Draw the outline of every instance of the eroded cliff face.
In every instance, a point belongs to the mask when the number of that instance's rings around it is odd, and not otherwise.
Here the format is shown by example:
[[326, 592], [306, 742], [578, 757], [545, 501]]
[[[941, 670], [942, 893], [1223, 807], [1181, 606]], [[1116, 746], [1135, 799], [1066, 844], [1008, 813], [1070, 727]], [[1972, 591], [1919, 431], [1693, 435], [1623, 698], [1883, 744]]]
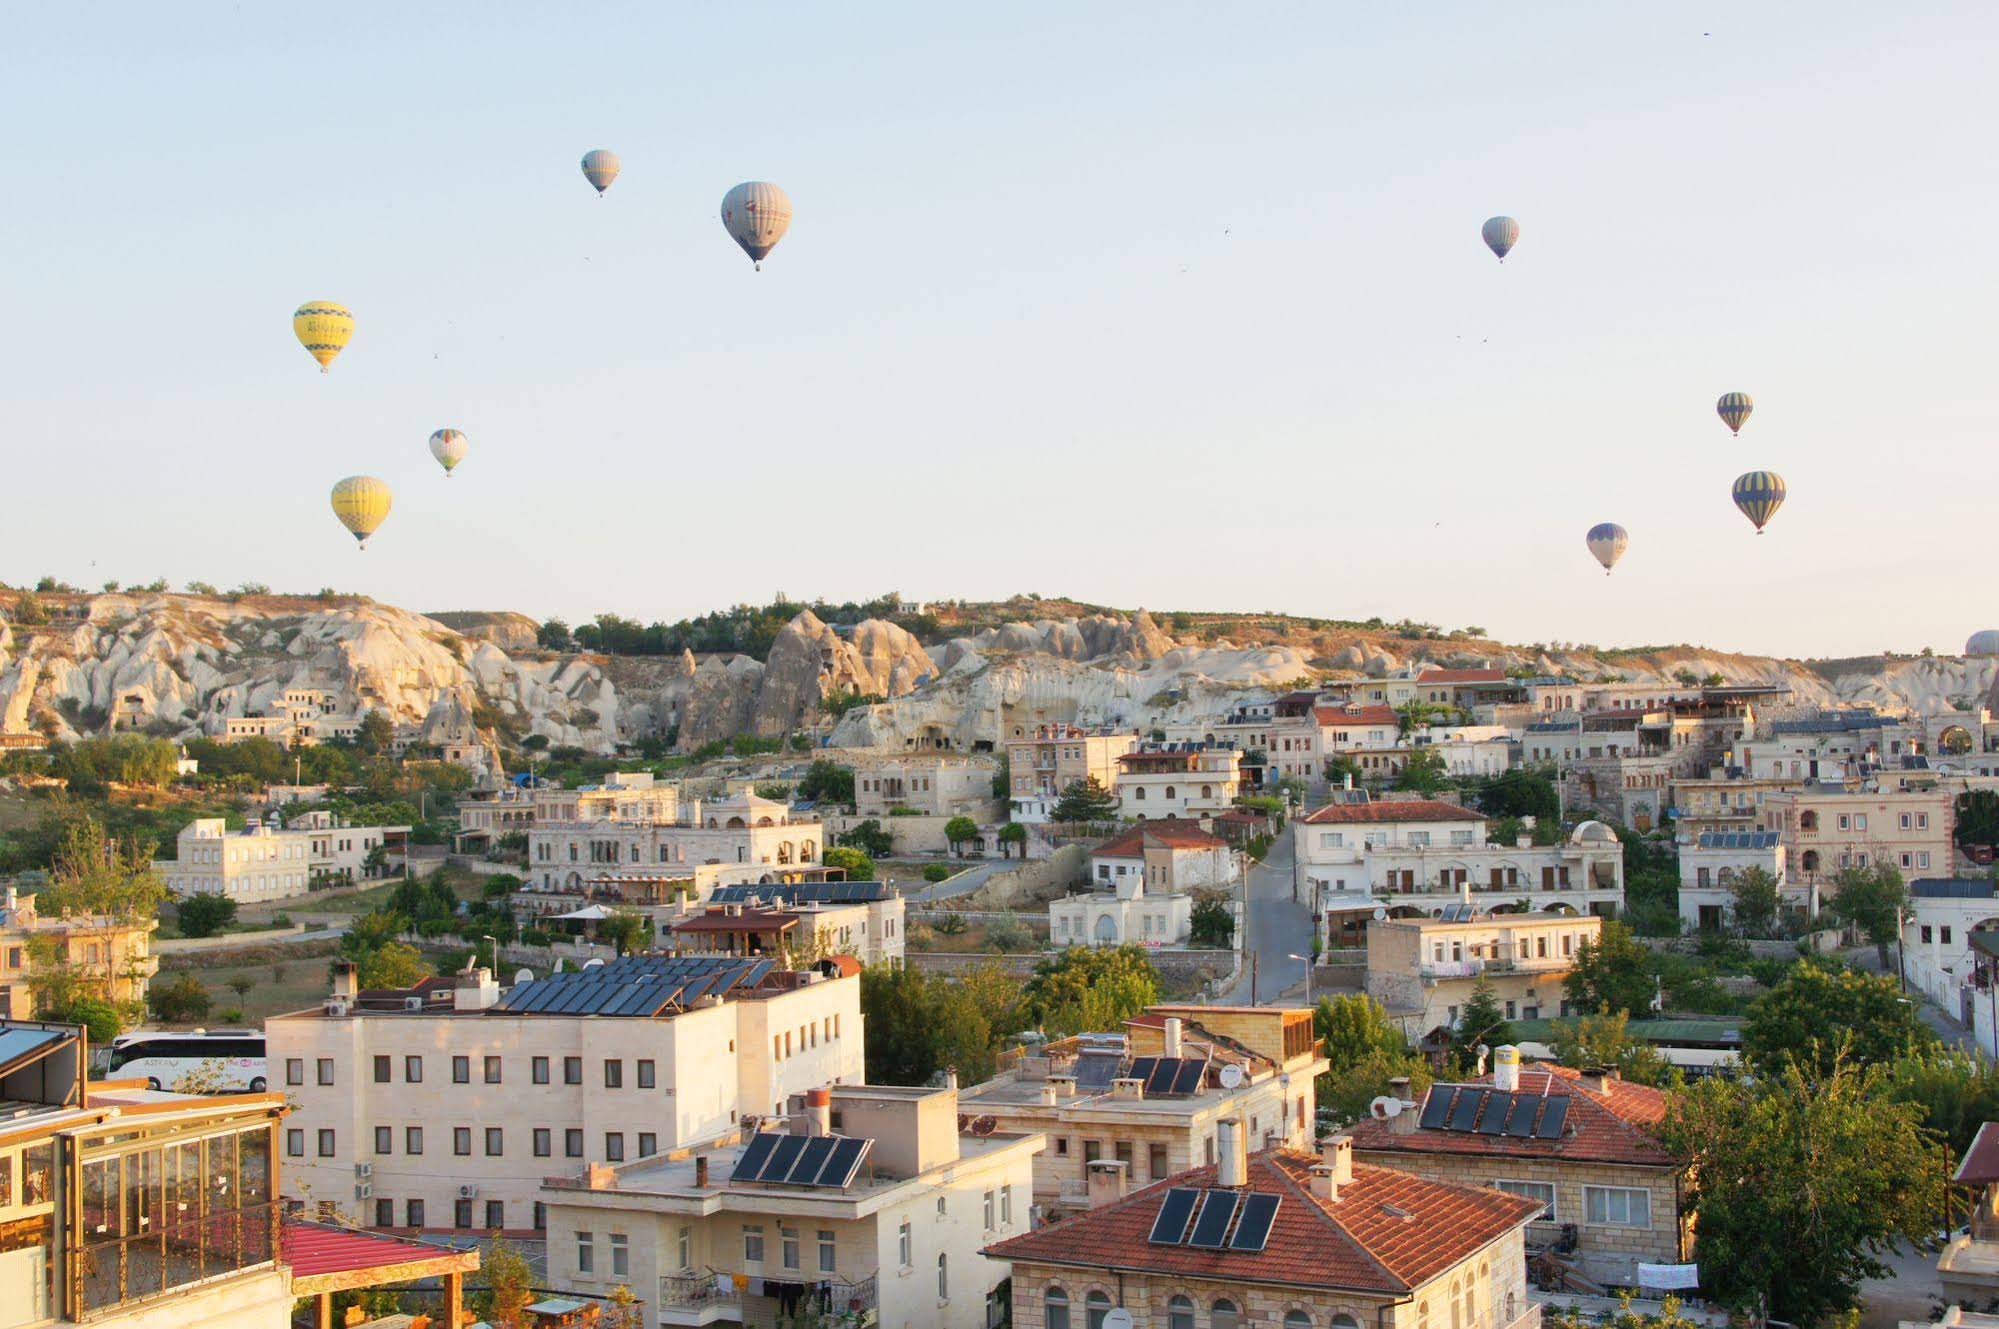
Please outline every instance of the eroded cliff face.
[[[0, 732], [47, 729], [66, 739], [125, 727], [176, 738], [220, 731], [227, 717], [269, 713], [288, 687], [328, 688], [342, 714], [378, 709], [434, 739], [475, 728], [517, 740], [529, 733], [595, 753], [676, 730], [683, 751], [744, 733], [774, 737], [804, 729], [827, 731], [834, 745], [898, 748], [945, 739], [960, 749], [1002, 738], [1014, 724], [1053, 721], [1145, 726], [1207, 719], [1314, 679], [1386, 674], [1409, 665], [1520, 668], [1592, 679], [1610, 674], [1669, 682], [1679, 673], [1785, 684], [1798, 708], [1853, 701], [1934, 711], [1986, 702], [1995, 685], [1995, 659], [1921, 658], [1802, 662], [1681, 648], [1613, 657], [1555, 647], [1531, 652], [1483, 641], [1406, 639], [1359, 631], [1268, 643], [1178, 639], [1143, 612], [1010, 622], [928, 648], [897, 624], [872, 619], [840, 632], [804, 611], [779, 633], [765, 662], [742, 656], [612, 657], [551, 655], [532, 648], [529, 620], [508, 614], [443, 615], [464, 627], [366, 600], [235, 599], [166, 593], [49, 597], [54, 621], [33, 627], [0, 621]], [[830, 699], [880, 697], [831, 721]]]

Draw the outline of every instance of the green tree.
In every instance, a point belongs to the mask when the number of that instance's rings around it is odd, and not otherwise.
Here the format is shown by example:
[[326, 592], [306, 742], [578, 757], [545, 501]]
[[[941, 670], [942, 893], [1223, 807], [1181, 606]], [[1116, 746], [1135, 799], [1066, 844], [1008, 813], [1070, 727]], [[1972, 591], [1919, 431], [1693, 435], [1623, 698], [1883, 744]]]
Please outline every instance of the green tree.
[[1092, 777], [1073, 782], [1062, 790], [1057, 803], [1051, 813], [1051, 820], [1058, 823], [1095, 823], [1113, 821], [1118, 818], [1118, 800]]
[[1896, 1101], [1914, 1104], [1923, 1112], [1925, 1124], [1943, 1137], [1952, 1157], [1962, 1157], [1982, 1123], [1999, 1119], [1999, 1068], [1981, 1057], [1958, 1049], [1933, 1046], [1900, 1057], [1886, 1068], [1881, 1085], [1886, 1095]]
[[192, 972], [181, 972], [165, 982], [153, 982], [148, 993], [148, 1000], [156, 1017], [167, 1023], [188, 1023], [206, 1017], [212, 1006], [212, 998], [200, 981]]
[[1190, 939], [1194, 944], [1229, 948], [1232, 943], [1235, 927], [1234, 913], [1225, 899], [1211, 897], [1197, 901], [1193, 906], [1190, 915]]
[[1486, 783], [1478, 790], [1477, 799], [1479, 809], [1494, 818], [1517, 818], [1532, 816], [1539, 822], [1560, 823], [1560, 800], [1554, 779], [1547, 771], [1526, 767], [1515, 767]]
[[878, 880], [876, 865], [871, 857], [861, 849], [842, 844], [824, 851], [823, 862], [826, 867], [844, 869], [850, 881], [871, 881]]
[[470, 1297], [471, 1309], [492, 1329], [526, 1329], [533, 1319], [525, 1309], [534, 1299], [532, 1270], [527, 1261], [513, 1245], [503, 1239], [494, 1239], [482, 1252], [480, 1264], [485, 1286]]
[[1577, 1069], [1599, 1066], [1615, 1067], [1623, 1080], [1661, 1088], [1677, 1083], [1677, 1074], [1653, 1046], [1632, 1036], [1628, 1031], [1629, 1013], [1620, 1010], [1612, 1013], [1588, 1015], [1554, 1022], [1552, 1049], [1559, 1064]]
[[1908, 890], [1899, 871], [1892, 863], [1879, 860], [1867, 866], [1843, 868], [1834, 875], [1828, 906], [1836, 916], [1856, 928], [1876, 948], [1881, 967], [1888, 968], [1888, 947], [1898, 940], [1902, 917], [1908, 903]]
[[636, 954], [647, 950], [652, 940], [652, 928], [647, 916], [632, 910], [619, 910], [597, 924], [597, 933], [599, 938], [613, 945], [618, 955]]
[[937, 1032], [933, 1022], [935, 1001], [929, 989], [936, 980], [914, 965], [877, 964], [862, 973], [861, 998], [865, 1052], [865, 1072], [869, 1083], [912, 1085], [926, 1084], [939, 1068], [940, 1060]]
[[356, 749], [367, 756], [378, 756], [391, 751], [395, 738], [395, 727], [391, 719], [384, 713], [378, 710], [372, 710], [362, 719], [353, 742]]
[[1022, 992], [1023, 1005], [1029, 1017], [1051, 1036], [1120, 1029], [1124, 1020], [1158, 1001], [1158, 974], [1144, 948], [1133, 944], [1114, 947], [1072, 947], [1038, 963]]
[[405, 989], [432, 975], [433, 969], [414, 946], [399, 941], [389, 940], [371, 949], [358, 959], [358, 978], [360, 987], [370, 989]]
[[960, 847], [964, 842], [978, 838], [979, 830], [975, 821], [970, 817], [958, 815], [947, 820], [943, 833], [954, 854], [960, 853]]
[[558, 618], [552, 618], [541, 624], [537, 631], [537, 643], [541, 648], [564, 653], [574, 648], [574, 641], [569, 627], [566, 622]]
[[802, 799], [853, 805], [855, 800], [854, 773], [852, 769], [821, 757], [813, 761], [797, 787], [798, 796]]
[[1731, 884], [1731, 912], [1734, 925], [1742, 935], [1752, 937], [1769, 937], [1775, 935], [1781, 899], [1781, 888], [1776, 876], [1759, 866], [1751, 866], [1735, 876]]
[[191, 895], [180, 901], [177, 907], [179, 930], [184, 937], [201, 938], [215, 936], [236, 918], [237, 900], [220, 894], [201, 893]]
[[1744, 1053], [1753, 1064], [1769, 1070], [1794, 1057], [1817, 1074], [1829, 1074], [1842, 1054], [1867, 1064], [1887, 1062], [1935, 1043], [1935, 1038], [1893, 978], [1801, 959], [1776, 986], [1753, 1002], [1742, 1032]]
[[1366, 1053], [1357, 1060], [1319, 1076], [1314, 1087], [1317, 1108], [1346, 1123], [1357, 1121], [1366, 1115], [1373, 1099], [1388, 1093], [1395, 1078], [1408, 1078], [1410, 1092], [1418, 1101], [1433, 1079], [1428, 1063], [1419, 1056], [1375, 1050]]
[[894, 852], [893, 836], [881, 826], [880, 821], [870, 818], [857, 823], [839, 836], [839, 844], [859, 851], [870, 858], [887, 857]]
[[[1028, 838], [1026, 827], [1016, 822], [1008, 822], [1000, 827], [997, 837], [1002, 848], [1002, 856], [1007, 857], [1013, 852], [1012, 847], [1025, 845]], [[1025, 857], [1024, 847], [1018, 851], [1020, 857]]]
[[1689, 1166], [1684, 1178], [1704, 1288], [1726, 1307], [1743, 1312], [1758, 1311], [1799, 1324], [1816, 1324], [1857, 1307], [1862, 1280], [1890, 1275], [1879, 1255], [1900, 1241], [1924, 1248], [1937, 1231], [1939, 1187], [1950, 1163], [1939, 1141], [1924, 1129], [1920, 1107], [1888, 1100], [1882, 1091], [1883, 1070], [1836, 1060], [1820, 1073], [1793, 1061], [1752, 1081], [1726, 1076], [1708, 1076], [1673, 1096], [1660, 1136]]
[[107, 1045], [127, 1027], [128, 1022], [115, 1004], [104, 998], [84, 997], [58, 1012], [41, 1012], [39, 1018], [84, 1025], [92, 1044]]
[[1955, 839], [1959, 845], [1999, 847], [1999, 791], [1979, 788], [1958, 796], [1955, 806]]
[[1650, 1011], [1655, 993], [1653, 956], [1621, 921], [1605, 920], [1597, 941], [1585, 940], [1577, 947], [1574, 966], [1563, 982], [1572, 1007], [1590, 1013], [1642, 1013]]
[[1476, 1059], [1476, 1049], [1481, 1044], [1491, 1048], [1516, 1042], [1511, 1025], [1506, 1019], [1503, 1008], [1482, 975], [1460, 1010], [1459, 1018], [1452, 1032], [1453, 1051], [1460, 1064], [1473, 1064]]
[[255, 986], [254, 981], [246, 976], [240, 974], [231, 977], [225, 984], [236, 994], [239, 1005], [245, 1000], [249, 991]]
[[107, 916], [122, 922], [135, 923], [153, 918], [169, 892], [151, 868], [152, 845], [134, 840], [113, 841], [93, 817], [66, 824], [54, 853], [50, 885], [36, 896], [37, 911], [46, 916]]
[[1411, 753], [1392, 784], [1395, 789], [1430, 794], [1436, 793], [1451, 787], [1451, 779], [1443, 756], [1433, 748], [1425, 747]]
[[1331, 1070], [1339, 1071], [1371, 1057], [1403, 1058], [1409, 1053], [1406, 1037], [1379, 1002], [1363, 992], [1320, 999], [1314, 1011], [1315, 1034], [1322, 1042]]

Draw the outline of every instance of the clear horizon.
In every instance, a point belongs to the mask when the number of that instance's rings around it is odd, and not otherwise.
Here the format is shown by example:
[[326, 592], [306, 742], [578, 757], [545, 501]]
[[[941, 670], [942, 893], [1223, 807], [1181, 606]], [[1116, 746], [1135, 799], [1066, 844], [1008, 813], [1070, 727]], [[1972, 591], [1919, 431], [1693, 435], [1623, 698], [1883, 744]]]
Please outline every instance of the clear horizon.
[[[1987, 463], [1997, 181], [1976, 165], [1999, 99], [1989, 68], [1999, 11], [1963, 3], [1906, 11], [1793, 3], [1671, 12], [1576, 4], [1344, 16], [1304, 7], [1252, 24], [1179, 3], [1127, 18], [1039, 4], [998, 12], [750, 6], [692, 15], [613, 5], [585, 22], [519, 5], [352, 6], [331, 15], [138, 8], [23, 11], [10, 26], [12, 75], [0, 89], [17, 170], [0, 350], [15, 379], [3, 417], [16, 444], [2, 579], [331, 586], [406, 607], [667, 621], [769, 596], [995, 600], [1034, 590], [1099, 603], [1482, 626], [1498, 642], [1682, 643], [1801, 659], [1959, 648], [1998, 618], [1965, 592], [1993, 542], [1953, 491]], [[721, 194], [751, 178], [785, 187], [795, 221], [759, 274], [721, 231]], [[354, 472], [388, 480], [396, 510], [360, 555], [326, 506], [331, 483]], [[290, 311], [308, 298], [347, 304], [358, 331], [326, 377], [291, 337]], [[1729, 482], [1752, 468], [1782, 472], [1791, 496], [1760, 539], [1729, 503]], [[1630, 553], [1607, 580], [1582, 542], [1605, 519], [1630, 529]], [[444, 425], [466, 431], [471, 454], [447, 483], [424, 445]], [[589, 148], [616, 150], [624, 171], [600, 201], [577, 166]], [[1523, 231], [1504, 267], [1479, 242], [1480, 223], [1505, 212]], [[1714, 416], [1715, 398], [1740, 388], [1757, 402], [1739, 441]]]

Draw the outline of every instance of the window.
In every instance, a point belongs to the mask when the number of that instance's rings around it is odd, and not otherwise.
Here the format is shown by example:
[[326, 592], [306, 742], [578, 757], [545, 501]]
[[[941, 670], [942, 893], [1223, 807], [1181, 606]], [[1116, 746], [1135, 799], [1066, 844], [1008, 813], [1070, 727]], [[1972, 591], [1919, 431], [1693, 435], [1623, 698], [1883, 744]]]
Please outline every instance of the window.
[[742, 1228], [743, 1246], [743, 1258], [746, 1263], [762, 1264], [764, 1257], [764, 1233], [761, 1224], [744, 1224]]
[[1239, 1329], [1240, 1321], [1240, 1313], [1235, 1303], [1225, 1298], [1214, 1301], [1210, 1313], [1210, 1324], [1213, 1329]]
[[937, 1294], [940, 1301], [949, 1299], [947, 1254], [940, 1253], [937, 1258]]
[[334, 1063], [332, 1059], [320, 1057], [317, 1061], [317, 1083], [321, 1086], [330, 1086], [334, 1084]]
[[320, 1129], [317, 1133], [317, 1152], [319, 1157], [333, 1157], [335, 1153], [335, 1132], [331, 1129]]
[[1195, 1329], [1195, 1311], [1194, 1304], [1186, 1295], [1176, 1295], [1169, 1299], [1167, 1310], [1167, 1329]]
[[576, 1234], [576, 1267], [579, 1274], [590, 1274], [594, 1272], [594, 1240], [592, 1232], [579, 1230]]
[[298, 1058], [288, 1058], [285, 1063], [286, 1069], [286, 1085], [303, 1085], [304, 1079], [303, 1060]]
[[937, 1198], [936, 1203], [936, 1215], [939, 1220], [944, 1219], [947, 1215], [947, 1197], [941, 1193]]
[[406, 1226], [419, 1229], [425, 1226], [425, 1214], [424, 1201], [417, 1199], [411, 1199], [406, 1202]]
[[532, 1151], [534, 1157], [547, 1157], [551, 1156], [552, 1140], [550, 1128], [534, 1128], [532, 1135]]
[[485, 1204], [485, 1212], [484, 1227], [491, 1231], [498, 1231], [504, 1227], [504, 1202], [499, 1200], [488, 1200]]
[[649, 1157], [658, 1152], [656, 1132], [639, 1132], [638, 1137], [637, 1157]]
[[1900, 814], [1899, 823], [1900, 829], [1905, 830], [1911, 829], [1912, 821], [1911, 814], [1905, 812]]
[[1069, 1155], [1069, 1141], [1067, 1137], [1057, 1137], [1055, 1141], [1055, 1152], [1058, 1157], [1065, 1157]]
[[982, 1197], [982, 1219], [983, 1229], [988, 1232], [992, 1231], [995, 1225], [996, 1211], [996, 1196], [994, 1190], [985, 1190]]
[[423, 1079], [423, 1058], [419, 1055], [408, 1055], [404, 1057], [405, 1064], [404, 1071], [406, 1083], [421, 1083]]
[[473, 1201], [468, 1198], [455, 1200], [453, 1221], [455, 1227], [461, 1229], [470, 1229], [473, 1225]]
[[1045, 1291], [1043, 1297], [1043, 1318], [1046, 1329], [1071, 1329], [1069, 1316], [1070, 1302], [1065, 1289], [1058, 1285], [1051, 1284]]
[[387, 1126], [376, 1126], [374, 1130], [374, 1152], [378, 1155], [387, 1155], [392, 1153], [392, 1128]]
[[837, 1255], [836, 1233], [832, 1230], [820, 1229], [816, 1232], [818, 1251], [818, 1269], [820, 1273], [830, 1274], [836, 1271]]
[[678, 1228], [677, 1239], [677, 1252], [678, 1266], [683, 1272], [691, 1269], [691, 1227], [683, 1225]]
[[1939, 939], [1942, 945], [1948, 945], [1952, 944], [1953, 938], [1953, 928], [1949, 925], [1939, 925]]
[[472, 1152], [470, 1127], [453, 1127], [453, 1153], [457, 1156], [469, 1156]]
[[656, 1088], [656, 1062], [651, 1059], [639, 1059], [637, 1063], [637, 1087], [644, 1089]]
[[1932, 926], [1926, 924], [1920, 926], [1920, 941], [1924, 944], [1929, 944], [1933, 941], [1932, 932]]
[[580, 1057], [571, 1056], [563, 1058], [563, 1067], [564, 1083], [570, 1085], [580, 1085], [582, 1081], [582, 1061]]
[[565, 1132], [565, 1157], [578, 1158], [583, 1157], [583, 1131], [578, 1128], [567, 1128]]
[[390, 1082], [391, 1060], [388, 1055], [374, 1055], [373, 1060], [373, 1082], [385, 1084]]
[[907, 1218], [900, 1223], [898, 1234], [898, 1261], [901, 1268], [907, 1270], [912, 1266], [912, 1236], [911, 1223]]
[[613, 1233], [608, 1236], [611, 1259], [611, 1273], [613, 1277], [624, 1277], [629, 1275], [629, 1255], [627, 1234]]
[[1585, 1220], [1589, 1225], [1647, 1228], [1651, 1227], [1649, 1207], [1650, 1193], [1644, 1189], [1584, 1186]]
[[614, 1059], [607, 1059], [603, 1064], [603, 1071], [604, 1087], [609, 1088], [617, 1088], [622, 1087], [622, 1061]]
[[305, 1156], [304, 1131], [298, 1128], [287, 1129], [286, 1136], [286, 1152], [287, 1156], [296, 1158]]
[[503, 1156], [503, 1129], [498, 1127], [487, 1127], [485, 1131], [484, 1142], [485, 1155], [491, 1157]]
[[378, 1199], [375, 1204], [375, 1227], [394, 1227], [394, 1201], [387, 1199]]
[[1284, 1329], [1311, 1329], [1312, 1323], [1310, 1316], [1304, 1311], [1294, 1309], [1286, 1312], [1283, 1322]]
[[1551, 1183], [1499, 1179], [1492, 1183], [1495, 1189], [1536, 1200], [1543, 1204], [1543, 1211], [1535, 1221], [1544, 1222], [1554, 1222], [1557, 1218], [1555, 1186]]
[[469, 1063], [469, 1056], [455, 1055], [452, 1058], [452, 1083], [457, 1084], [470, 1084]]
[[1928, 851], [1921, 851], [1916, 854], [1917, 860], [1917, 867], [1925, 869], [1930, 868], [1930, 855]]
[[1086, 1318], [1086, 1329], [1104, 1329], [1105, 1321], [1111, 1306], [1111, 1300], [1107, 1293], [1094, 1289], [1085, 1298]]
[[782, 1267], [788, 1270], [795, 1270], [799, 1268], [800, 1252], [800, 1236], [797, 1228], [781, 1225], [779, 1229], [780, 1241], [780, 1257]]
[[1012, 1189], [1010, 1184], [1003, 1187], [1000, 1192], [1001, 1200], [1000, 1220], [1002, 1227], [1010, 1226], [1012, 1222]]
[[490, 1055], [483, 1058], [483, 1077], [486, 1084], [502, 1084], [502, 1061], [500, 1057]]
[[407, 1126], [405, 1130], [405, 1154], [410, 1155], [421, 1155], [423, 1151], [423, 1129], [419, 1126]]
[[534, 1056], [531, 1060], [531, 1082], [537, 1085], [547, 1085], [550, 1081], [550, 1066], [548, 1056]]
[[625, 1157], [624, 1144], [624, 1135], [620, 1132], [607, 1132], [605, 1136], [605, 1154], [607, 1162], [623, 1162]]

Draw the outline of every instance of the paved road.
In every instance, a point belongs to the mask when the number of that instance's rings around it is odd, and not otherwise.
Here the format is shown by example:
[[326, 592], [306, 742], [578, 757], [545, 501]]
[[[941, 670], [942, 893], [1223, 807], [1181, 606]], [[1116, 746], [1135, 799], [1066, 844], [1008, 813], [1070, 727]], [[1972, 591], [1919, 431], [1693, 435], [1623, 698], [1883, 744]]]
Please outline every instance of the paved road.
[[1253, 867], [1249, 872], [1247, 937], [1254, 960], [1254, 977], [1251, 972], [1251, 957], [1245, 956], [1244, 972], [1235, 987], [1218, 998], [1221, 1004], [1238, 1004], [1274, 1004], [1281, 993], [1296, 988], [1293, 998], [1302, 1002], [1306, 965], [1290, 955], [1310, 955], [1311, 924], [1308, 904], [1293, 900], [1293, 842], [1289, 832], [1279, 835], [1264, 862]]
[[[1909, 990], [1910, 999], [1916, 1003], [1919, 1016], [1939, 1037], [1945, 1044], [1967, 1052], [1978, 1051], [1975, 1036], [1970, 1029], [1928, 998], [1926, 994], [1912, 986]], [[1844, 952], [1842, 957], [1857, 967], [1877, 973], [1894, 974], [1894, 956], [1891, 950], [1890, 965], [1885, 969], [1880, 965], [1876, 948], [1870, 945]]]
[[936, 860], [956, 867], [963, 863], [967, 869], [945, 882], [924, 884], [920, 889], [905, 890], [905, 900], [914, 903], [929, 903], [970, 893], [980, 887], [995, 873], [1024, 866], [1021, 859], [991, 859], [968, 861], [944, 859]]

